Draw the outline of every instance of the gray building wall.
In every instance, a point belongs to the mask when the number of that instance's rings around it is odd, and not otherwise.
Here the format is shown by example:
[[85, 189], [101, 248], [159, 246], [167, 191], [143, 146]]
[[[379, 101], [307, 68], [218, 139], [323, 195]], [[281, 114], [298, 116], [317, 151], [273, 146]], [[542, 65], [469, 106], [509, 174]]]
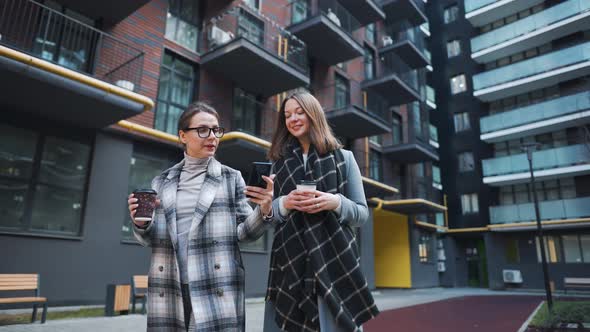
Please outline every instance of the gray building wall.
[[[440, 285], [437, 267], [436, 242], [437, 238], [436, 233], [429, 230], [425, 230], [417, 227], [412, 223], [410, 223], [410, 228], [409, 232], [410, 240], [410, 257], [412, 281], [412, 288], [418, 288], [437, 287]], [[431, 237], [430, 239], [433, 250], [433, 256], [431, 261], [426, 263], [420, 262], [419, 255], [419, 244], [421, 231], [430, 233]], [[414, 217], [408, 217], [411, 219]]]

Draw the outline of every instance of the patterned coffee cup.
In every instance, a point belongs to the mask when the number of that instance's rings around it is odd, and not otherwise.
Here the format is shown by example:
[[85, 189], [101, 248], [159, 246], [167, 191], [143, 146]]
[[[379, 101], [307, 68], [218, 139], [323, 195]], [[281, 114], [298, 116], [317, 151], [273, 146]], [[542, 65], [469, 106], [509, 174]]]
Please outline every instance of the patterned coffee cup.
[[135, 217], [134, 219], [137, 221], [148, 222], [152, 220], [152, 216], [156, 206], [156, 201], [157, 191], [150, 189], [136, 189], [133, 193], [135, 198], [137, 198], [137, 202], [138, 206], [136, 210]]

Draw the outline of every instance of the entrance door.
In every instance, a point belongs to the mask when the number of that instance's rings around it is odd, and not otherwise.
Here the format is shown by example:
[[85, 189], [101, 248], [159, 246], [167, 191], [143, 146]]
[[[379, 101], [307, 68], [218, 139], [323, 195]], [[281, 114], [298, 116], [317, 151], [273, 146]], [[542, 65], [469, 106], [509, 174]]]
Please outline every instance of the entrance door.
[[487, 260], [486, 258], [485, 243], [483, 239], [474, 239], [469, 241], [468, 242], [465, 251], [467, 267], [467, 279], [469, 287], [488, 288]]

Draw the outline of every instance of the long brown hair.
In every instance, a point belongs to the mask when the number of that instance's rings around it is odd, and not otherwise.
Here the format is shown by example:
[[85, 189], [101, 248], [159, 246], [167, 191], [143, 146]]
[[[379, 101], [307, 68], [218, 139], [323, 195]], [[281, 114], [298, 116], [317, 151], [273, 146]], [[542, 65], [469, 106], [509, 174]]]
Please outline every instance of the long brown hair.
[[340, 143], [334, 135], [327, 121], [321, 105], [317, 99], [311, 94], [307, 92], [298, 91], [288, 96], [282, 103], [279, 111], [271, 147], [268, 154], [268, 158], [273, 161], [281, 159], [285, 154], [287, 146], [296, 141], [296, 138], [291, 135], [286, 126], [285, 107], [288, 100], [294, 99], [306, 114], [309, 119], [309, 135], [311, 143], [320, 155], [328, 153], [342, 147]]

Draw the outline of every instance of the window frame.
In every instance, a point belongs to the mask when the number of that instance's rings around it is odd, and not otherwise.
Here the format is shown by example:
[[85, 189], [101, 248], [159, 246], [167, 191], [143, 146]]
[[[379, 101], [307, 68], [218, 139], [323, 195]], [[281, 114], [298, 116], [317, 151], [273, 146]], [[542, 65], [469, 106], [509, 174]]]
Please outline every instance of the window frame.
[[[183, 8], [183, 4], [191, 0], [174, 0], [178, 2], [178, 8], [171, 9], [170, 1], [167, 10], [167, 16], [164, 29], [164, 38], [192, 52], [197, 53], [199, 49], [199, 38], [201, 34], [200, 24], [201, 18], [201, 8], [199, 8], [200, 3], [198, 2], [194, 3], [194, 7], [193, 8], [197, 11], [192, 13], [193, 18], [189, 19], [182, 15]], [[195, 48], [193, 49], [187, 45], [182, 44], [179, 40], [178, 33], [179, 35], [179, 27], [181, 23], [188, 25], [196, 29], [196, 41]], [[168, 38], [167, 33], [168, 23], [170, 19], [168, 16], [172, 17], [176, 20], [173, 33], [173, 37]]]

